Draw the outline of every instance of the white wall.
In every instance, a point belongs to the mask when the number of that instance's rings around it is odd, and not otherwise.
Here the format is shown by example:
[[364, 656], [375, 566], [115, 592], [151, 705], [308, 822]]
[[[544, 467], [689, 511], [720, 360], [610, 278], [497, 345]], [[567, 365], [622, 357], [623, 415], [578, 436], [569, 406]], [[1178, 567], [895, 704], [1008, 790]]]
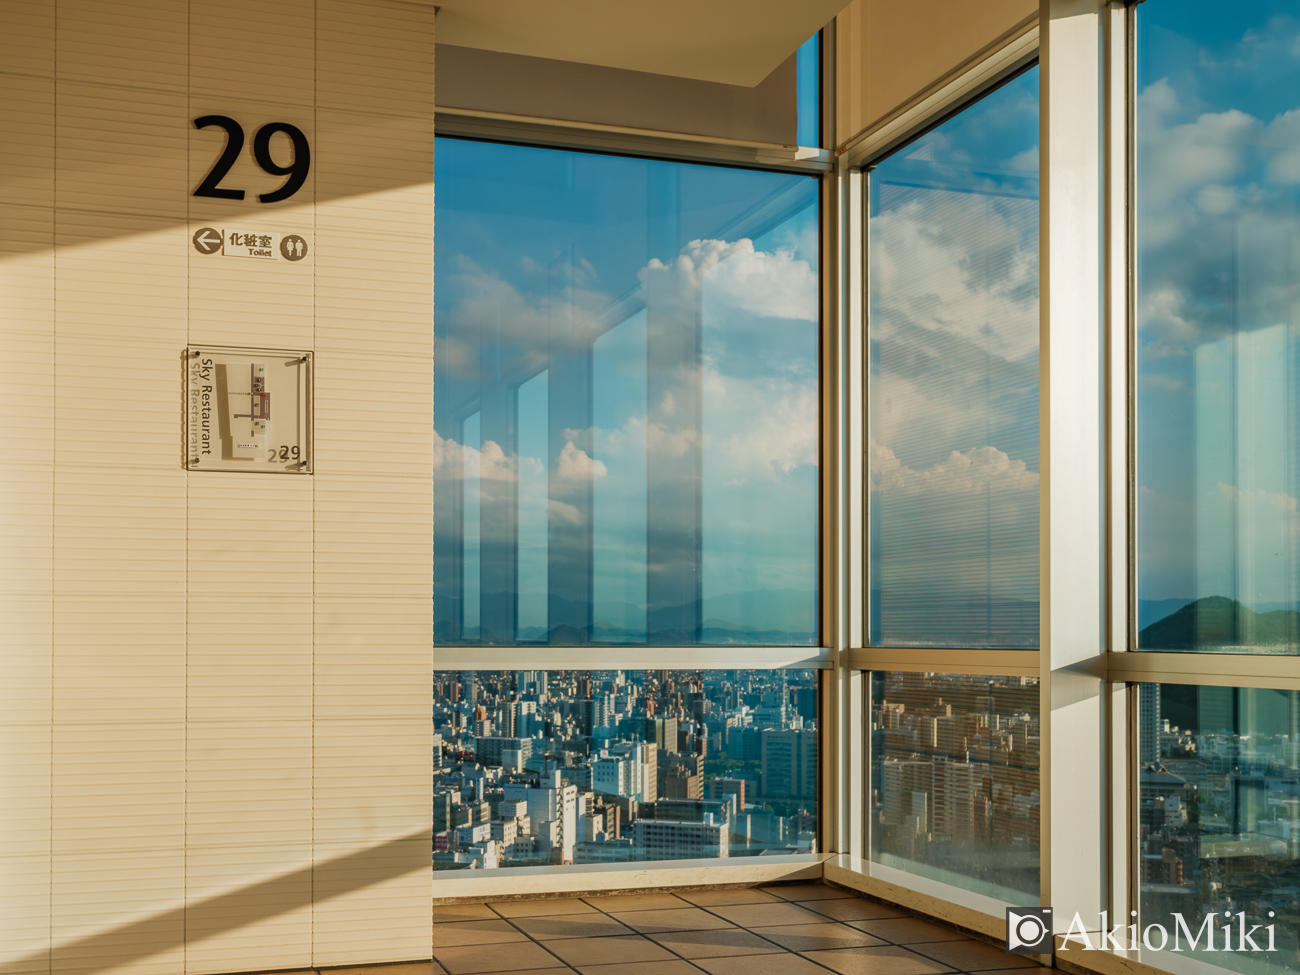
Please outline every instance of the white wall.
[[[433, 5], [404, 0], [0, 0], [0, 805], [0, 973], [231, 972], [430, 957], [431, 708]], [[182, 467], [182, 349], [200, 343], [312, 349], [316, 358], [314, 476], [188, 473]], [[224, 184], [251, 190], [243, 203], [191, 197], [223, 141], [218, 129], [196, 131], [189, 120], [205, 113], [232, 115], [252, 134], [268, 120], [297, 123], [312, 141], [312, 179], [290, 201], [264, 206], [254, 196], [279, 184], [243, 156]], [[297, 265], [201, 257], [189, 243], [194, 228], [242, 224], [305, 235], [313, 254]]]

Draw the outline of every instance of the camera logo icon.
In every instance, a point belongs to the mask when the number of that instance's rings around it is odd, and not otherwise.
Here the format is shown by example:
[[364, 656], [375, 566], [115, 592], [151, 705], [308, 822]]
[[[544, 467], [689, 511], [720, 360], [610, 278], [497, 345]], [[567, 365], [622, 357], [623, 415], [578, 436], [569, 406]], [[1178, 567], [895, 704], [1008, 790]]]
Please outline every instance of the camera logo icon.
[[1006, 932], [1007, 952], [1013, 954], [1049, 954], [1052, 949], [1052, 907], [1040, 908], [1008, 908], [1006, 912]]

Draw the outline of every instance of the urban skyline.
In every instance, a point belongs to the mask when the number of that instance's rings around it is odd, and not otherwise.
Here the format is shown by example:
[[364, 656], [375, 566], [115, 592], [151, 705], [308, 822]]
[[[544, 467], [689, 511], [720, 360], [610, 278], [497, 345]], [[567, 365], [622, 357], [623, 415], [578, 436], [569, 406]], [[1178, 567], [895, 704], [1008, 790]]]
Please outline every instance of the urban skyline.
[[749, 856], [816, 852], [818, 775], [817, 672], [784, 670], [740, 671], [451, 671], [434, 674], [434, 869], [496, 869], [506, 867]]

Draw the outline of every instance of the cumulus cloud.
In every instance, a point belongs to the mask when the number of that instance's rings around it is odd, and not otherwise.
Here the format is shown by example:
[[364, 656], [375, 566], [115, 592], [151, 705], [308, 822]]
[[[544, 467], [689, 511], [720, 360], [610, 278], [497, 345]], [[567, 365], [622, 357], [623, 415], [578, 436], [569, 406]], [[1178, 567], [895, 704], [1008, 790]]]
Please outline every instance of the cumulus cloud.
[[[570, 439], [562, 449], [558, 459], [557, 474], [562, 480], [582, 483], [606, 477], [608, 473], [607, 467], [603, 462], [593, 459]], [[572, 435], [573, 431], [566, 431]]]
[[963, 451], [952, 450], [943, 461], [928, 468], [917, 470], [902, 463], [890, 448], [871, 439], [869, 444], [871, 491], [914, 495], [927, 494], [964, 495], [990, 490], [997, 493], [1036, 491], [1039, 483], [1039, 474], [1031, 471], [1023, 461], [1013, 459], [1006, 453], [992, 446], [985, 446]]
[[876, 305], [872, 319], [878, 334], [888, 335], [901, 326], [914, 325], [967, 342], [1012, 362], [1036, 354], [1038, 345], [1038, 284], [1037, 201], [932, 191], [878, 215], [872, 221], [872, 290]]
[[638, 278], [656, 298], [673, 303], [695, 301], [707, 274], [710, 289], [715, 298], [738, 310], [768, 317], [816, 321], [818, 309], [818, 284], [816, 272], [807, 261], [795, 257], [793, 248], [781, 248], [773, 252], [756, 250], [752, 240], [744, 238], [734, 241], [712, 239], [691, 241], [670, 265], [654, 257], [640, 273]]
[[496, 441], [485, 441], [480, 449], [458, 443], [455, 439], [441, 437], [435, 429], [433, 436], [433, 459], [435, 478], [461, 481], [467, 476], [477, 476], [481, 481], [509, 482], [518, 480], [518, 459], [515, 455], [508, 456]]

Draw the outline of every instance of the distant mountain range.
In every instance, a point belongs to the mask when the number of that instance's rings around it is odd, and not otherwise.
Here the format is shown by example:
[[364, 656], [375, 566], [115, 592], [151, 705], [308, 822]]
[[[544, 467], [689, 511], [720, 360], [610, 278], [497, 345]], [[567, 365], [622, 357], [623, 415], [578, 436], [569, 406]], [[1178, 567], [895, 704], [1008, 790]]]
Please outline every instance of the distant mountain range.
[[1300, 611], [1294, 608], [1280, 608], [1255, 611], [1236, 600], [1221, 596], [1212, 596], [1186, 602], [1170, 614], [1142, 628], [1137, 639], [1140, 649], [1187, 650], [1212, 648], [1224, 649], [1254, 647], [1291, 647], [1300, 644]]
[[[607, 643], [646, 643], [645, 630], [628, 630], [621, 621], [645, 618], [656, 645], [689, 645], [694, 643], [767, 645], [812, 645], [816, 641], [817, 619], [816, 593], [810, 590], [766, 589], [725, 594], [702, 600], [701, 632], [688, 634], [681, 624], [689, 616], [682, 605], [647, 610], [625, 603], [603, 603], [594, 608], [598, 616], [590, 629], [572, 623], [588, 614], [587, 604], [553, 597], [550, 604], [553, 623], [548, 627], [537, 626], [521, 627], [517, 633], [482, 632], [471, 642], [504, 645], [520, 641], [572, 646]], [[435, 642], [454, 642], [455, 601], [434, 593]], [[505, 605], [510, 597], [502, 595], [483, 600], [483, 605]]]

